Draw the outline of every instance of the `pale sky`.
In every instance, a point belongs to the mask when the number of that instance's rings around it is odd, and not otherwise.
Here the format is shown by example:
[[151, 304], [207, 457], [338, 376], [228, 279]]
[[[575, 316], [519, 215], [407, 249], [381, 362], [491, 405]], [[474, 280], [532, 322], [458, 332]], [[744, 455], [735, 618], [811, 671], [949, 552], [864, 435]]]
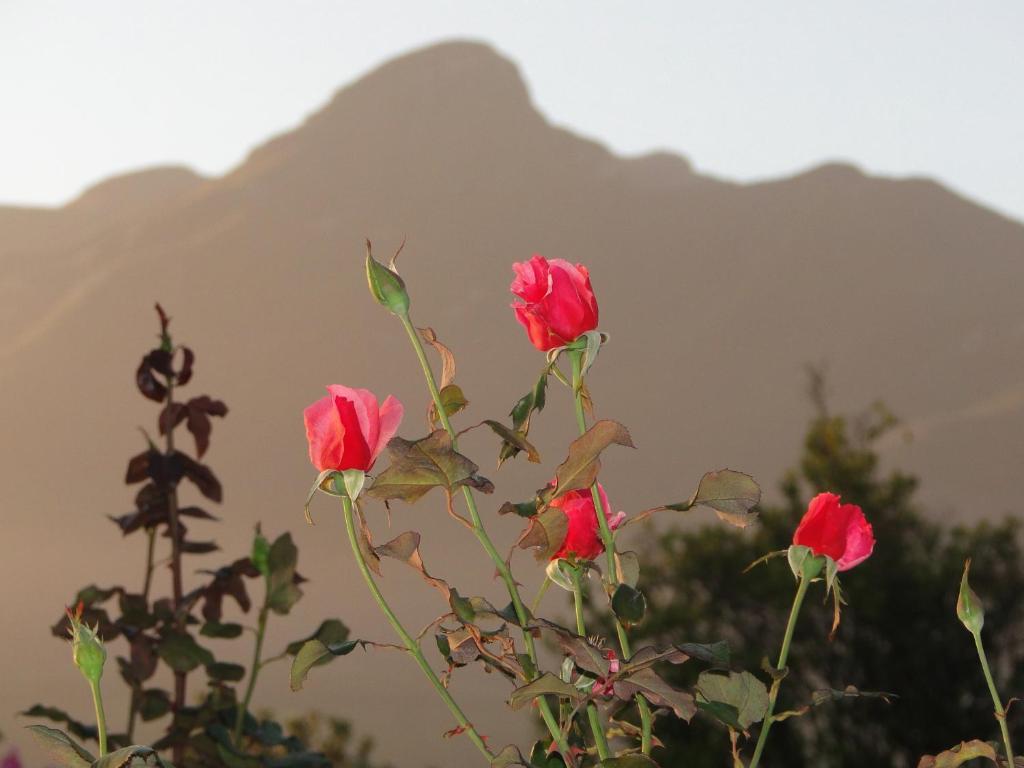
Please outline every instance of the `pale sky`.
[[753, 180], [789, 174], [828, 160], [844, 159], [880, 175], [930, 175], [969, 197], [1024, 221], [1024, 0], [917, 0], [837, 2], [826, 0], [615, 2], [606, 0], [357, 2], [221, 0], [178, 0], [174, 2], [0, 0], [0, 202], [53, 205], [67, 201], [89, 185], [113, 173], [156, 164], [183, 163], [205, 174], [222, 174], [267, 138], [296, 125], [341, 86], [394, 55], [437, 41], [459, 37], [487, 41], [519, 64], [538, 106], [548, 118], [627, 155], [665, 148], [685, 154], [699, 170], [732, 179]]

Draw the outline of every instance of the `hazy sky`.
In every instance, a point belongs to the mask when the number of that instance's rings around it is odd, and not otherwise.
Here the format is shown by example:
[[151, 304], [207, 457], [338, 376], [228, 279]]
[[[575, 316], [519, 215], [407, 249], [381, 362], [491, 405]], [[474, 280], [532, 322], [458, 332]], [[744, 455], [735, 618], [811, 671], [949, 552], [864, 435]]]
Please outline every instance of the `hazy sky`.
[[739, 180], [783, 175], [829, 159], [849, 159], [873, 173], [934, 176], [961, 192], [1024, 221], [1024, 1], [949, 0], [829, 2], [825, 0], [625, 2], [567, 1], [360, 2], [219, 0], [152, 2], [0, 0], [0, 202], [58, 204], [112, 173], [159, 163], [185, 163], [204, 173], [219, 174], [242, 160], [251, 147], [294, 125], [324, 102], [336, 88], [395, 54], [445, 38], [468, 37], [488, 41], [519, 63], [540, 108], [553, 121], [603, 141], [622, 154], [667, 148], [686, 154], [700, 170]]

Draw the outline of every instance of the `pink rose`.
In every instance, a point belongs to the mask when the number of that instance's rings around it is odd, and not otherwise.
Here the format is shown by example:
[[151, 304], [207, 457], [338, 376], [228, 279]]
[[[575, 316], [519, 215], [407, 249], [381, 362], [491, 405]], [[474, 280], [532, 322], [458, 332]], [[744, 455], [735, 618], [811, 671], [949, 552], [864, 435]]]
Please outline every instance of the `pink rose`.
[[517, 319], [526, 329], [531, 342], [542, 352], [569, 344], [584, 333], [595, 329], [598, 324], [598, 305], [591, 285], [587, 268], [581, 264], [574, 265], [561, 259], [547, 259], [535, 253], [529, 262], [513, 263], [516, 276], [511, 285], [511, 290], [521, 301], [514, 302], [512, 306]]
[[[592, 496], [589, 489], [571, 491], [551, 502], [550, 506], [561, 509], [567, 517], [567, 532], [564, 541], [551, 560], [573, 556], [580, 560], [593, 560], [604, 551]], [[605, 517], [613, 531], [621, 525], [625, 518], [625, 512], [610, 514], [611, 507], [603, 487], [599, 484], [598, 489]]]
[[396, 433], [403, 415], [403, 405], [390, 395], [379, 406], [376, 397], [369, 390], [349, 388], [341, 385], [331, 385], [326, 388], [330, 394], [312, 404], [303, 411], [311, 463], [320, 471], [354, 469], [369, 470], [387, 443]]
[[872, 553], [875, 543], [872, 527], [867, 521], [861, 508], [853, 504], [840, 504], [840, 497], [832, 493], [821, 493], [813, 498], [794, 535], [793, 544], [809, 547], [815, 555], [828, 557], [836, 562], [839, 571], [849, 570], [868, 558]]

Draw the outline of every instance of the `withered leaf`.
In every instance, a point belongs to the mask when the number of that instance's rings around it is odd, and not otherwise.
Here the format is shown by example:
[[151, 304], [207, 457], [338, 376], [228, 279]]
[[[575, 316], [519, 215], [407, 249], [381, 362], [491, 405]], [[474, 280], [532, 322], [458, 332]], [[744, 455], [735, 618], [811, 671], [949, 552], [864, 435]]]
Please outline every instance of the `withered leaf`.
[[444, 597], [447, 602], [450, 598], [451, 589], [444, 580], [432, 576], [427, 572], [419, 551], [420, 535], [417, 531], [406, 531], [388, 542], [373, 549], [377, 557], [389, 557], [403, 562], [418, 571], [426, 582], [438, 590]]
[[548, 507], [543, 511], [531, 517], [527, 528], [520, 537], [516, 545], [522, 549], [537, 548], [534, 553], [537, 560], [542, 562], [551, 559], [560, 548], [565, 540], [568, 529], [568, 518], [562, 509], [555, 507]]
[[554, 484], [540, 491], [538, 495], [546, 503], [570, 491], [588, 488], [596, 481], [600, 467], [600, 453], [612, 444], [617, 444], [628, 447], [635, 447], [627, 429], [620, 423], [610, 420], [599, 420], [582, 435], [571, 443], [567, 457], [557, 469]]
[[440, 487], [450, 492], [460, 486], [467, 485], [488, 493], [493, 491], [493, 485], [487, 479], [477, 475], [478, 466], [466, 457], [452, 449], [451, 437], [443, 430], [438, 430], [419, 440], [410, 441], [397, 437], [389, 441], [387, 449], [392, 463], [376, 478], [366, 492], [380, 500], [400, 499], [409, 503], [413, 503], [434, 487]]
[[456, 371], [456, 367], [454, 355], [450, 349], [438, 340], [436, 333], [432, 328], [427, 327], [417, 329], [424, 340], [437, 351], [442, 361], [442, 371], [440, 383], [440, 388], [443, 389], [454, 382]]

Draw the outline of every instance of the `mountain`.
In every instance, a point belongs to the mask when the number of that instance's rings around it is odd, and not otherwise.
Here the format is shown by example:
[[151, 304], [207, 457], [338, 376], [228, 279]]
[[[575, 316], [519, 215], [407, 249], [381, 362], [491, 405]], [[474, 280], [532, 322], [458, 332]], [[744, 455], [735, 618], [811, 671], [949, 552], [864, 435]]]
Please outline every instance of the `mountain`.
[[[343, 89], [297, 129], [269, 141], [223, 178], [203, 178], [181, 167], [149, 170], [104, 182], [61, 209], [0, 208], [0, 418], [7, 553], [0, 576], [13, 589], [5, 598], [5, 615], [18, 617], [3, 662], [6, 715], [39, 699], [87, 712], [88, 700], [60, 646], [46, 629], [79, 584], [109, 582], [143, 562], [134, 542], [123, 543], [103, 515], [126, 512], [132, 495], [121, 483], [125, 459], [141, 446], [136, 425], [152, 425], [154, 410], [134, 391], [133, 368], [155, 337], [154, 300], [170, 310], [176, 338], [197, 350], [194, 390], [224, 398], [232, 412], [215, 426], [210, 461], [227, 488], [221, 539], [229, 557], [246, 548], [250, 526], [259, 520], [270, 534], [290, 527], [299, 543], [309, 596], [287, 630], [272, 629], [271, 645], [299, 636], [323, 614], [340, 614], [361, 637], [388, 638], [388, 629], [359, 587], [331, 504], [317, 502], [318, 528], [305, 527], [299, 507], [315, 474], [306, 461], [300, 410], [335, 381], [395, 394], [408, 404], [404, 435], [422, 433], [426, 397], [400, 328], [368, 297], [361, 266], [365, 236], [383, 256], [408, 238], [399, 265], [412, 290], [415, 322], [433, 327], [459, 358], [459, 380], [472, 403], [463, 425], [505, 414], [543, 366], [509, 311], [510, 264], [538, 252], [589, 264], [601, 307], [601, 327], [612, 335], [590, 377], [597, 410], [630, 426], [639, 451], [614, 450], [605, 463], [605, 483], [616, 507], [631, 511], [687, 496], [703, 471], [728, 465], [752, 471], [769, 490], [795, 455], [810, 412], [804, 392], [806, 363], [826, 363], [835, 407], [856, 409], [880, 397], [907, 422], [907, 439], [891, 441], [886, 460], [922, 476], [924, 496], [937, 514], [979, 518], [1017, 511], [1016, 476], [1024, 449], [1024, 227], [927, 180], [871, 177], [848, 165], [829, 164], [786, 179], [741, 186], [700, 174], [684, 158], [664, 152], [626, 159], [550, 123], [536, 110], [514, 65], [484, 45], [457, 41], [395, 59]], [[357, 663], [338, 663], [300, 695], [287, 694], [283, 668], [268, 676], [261, 703], [283, 713], [323, 706], [353, 716], [383, 739], [393, 730], [396, 687], [379, 683], [400, 660], [369, 654]], [[394, 511], [394, 526], [423, 529], [427, 566], [457, 583], [487, 583], [489, 564], [436, 501]], [[547, 469], [514, 463], [495, 474], [499, 490], [486, 511], [543, 483], [574, 428], [566, 392], [553, 387], [535, 430]], [[402, 667], [403, 743], [422, 746], [424, 760], [455, 765], [466, 745], [438, 737], [450, 725], [426, 688]], [[496, 743], [525, 734], [525, 724], [500, 712], [500, 682], [471, 675], [453, 687]], [[388, 572], [384, 586], [420, 627], [438, 611], [412, 576]], [[466, 451], [493, 469], [494, 439], [473, 433]], [[514, 521], [493, 519], [495, 537], [510, 544], [517, 530]], [[525, 557], [514, 564], [522, 582], [537, 584], [536, 566]], [[382, 754], [403, 765], [403, 745], [384, 740]]]

